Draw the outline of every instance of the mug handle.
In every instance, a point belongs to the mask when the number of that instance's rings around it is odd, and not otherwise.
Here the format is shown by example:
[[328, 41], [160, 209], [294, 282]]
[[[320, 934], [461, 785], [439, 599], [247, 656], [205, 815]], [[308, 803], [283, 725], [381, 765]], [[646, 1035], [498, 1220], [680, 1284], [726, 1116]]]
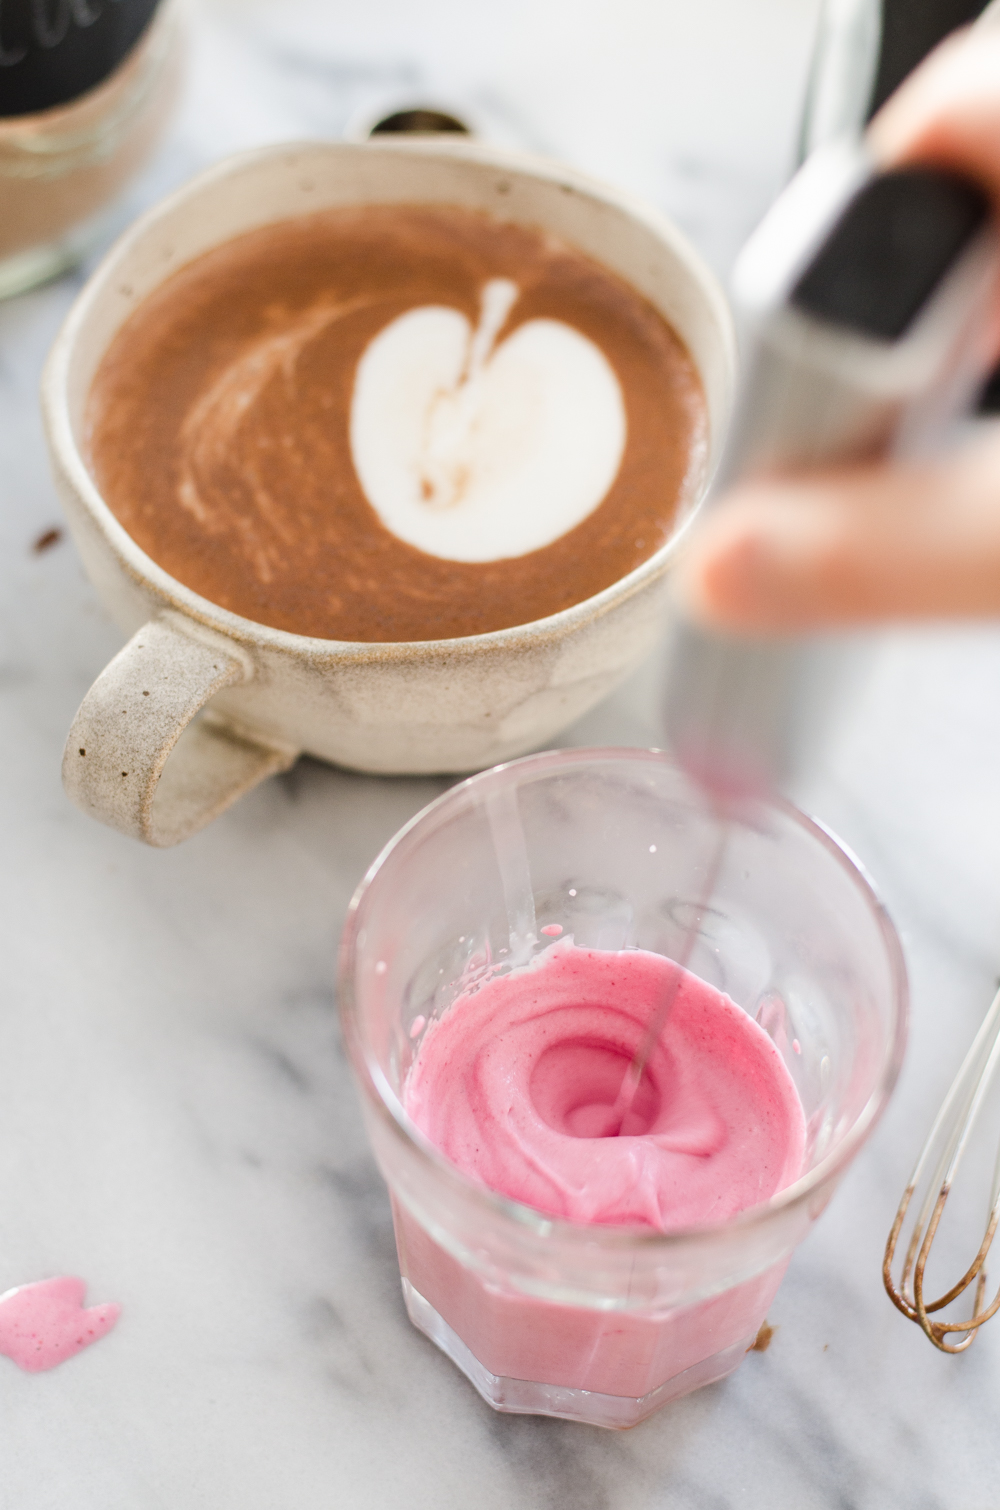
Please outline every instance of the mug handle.
[[207, 716], [188, 728], [197, 713], [221, 690], [253, 679], [254, 662], [233, 643], [168, 611], [143, 626], [102, 672], [87, 693], [72, 724], [63, 757], [62, 774], [65, 792], [83, 811], [123, 833], [157, 847], [169, 847], [194, 834], [264, 778], [290, 768], [300, 752], [291, 746], [241, 734]]

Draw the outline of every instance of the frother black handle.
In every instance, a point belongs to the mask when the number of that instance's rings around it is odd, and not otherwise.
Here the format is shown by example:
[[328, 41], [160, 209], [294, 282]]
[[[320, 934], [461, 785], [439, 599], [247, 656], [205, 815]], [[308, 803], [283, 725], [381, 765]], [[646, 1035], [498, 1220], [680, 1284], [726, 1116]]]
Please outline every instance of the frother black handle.
[[989, 203], [980, 187], [949, 171], [913, 165], [874, 176], [857, 191], [793, 287], [790, 297], [792, 306], [829, 325], [880, 341], [893, 342], [904, 336], [958, 258], [989, 216]]

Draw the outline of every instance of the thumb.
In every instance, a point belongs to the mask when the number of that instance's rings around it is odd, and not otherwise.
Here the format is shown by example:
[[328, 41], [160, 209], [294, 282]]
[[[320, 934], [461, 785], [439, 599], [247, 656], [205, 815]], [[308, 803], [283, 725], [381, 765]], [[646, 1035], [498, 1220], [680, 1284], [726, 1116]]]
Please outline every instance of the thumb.
[[933, 465], [880, 464], [742, 484], [719, 503], [695, 534], [679, 566], [677, 584], [687, 610], [703, 624], [739, 633], [778, 634], [902, 619], [1000, 616], [1000, 432]]

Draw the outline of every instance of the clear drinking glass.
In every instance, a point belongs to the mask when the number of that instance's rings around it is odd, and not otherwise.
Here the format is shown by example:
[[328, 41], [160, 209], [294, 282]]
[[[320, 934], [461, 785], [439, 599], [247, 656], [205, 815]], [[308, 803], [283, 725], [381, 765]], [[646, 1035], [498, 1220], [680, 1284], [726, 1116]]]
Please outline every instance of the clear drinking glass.
[[[724, 851], [707, 907], [703, 896], [708, 871], [717, 861], [721, 825], [686, 778], [658, 752], [607, 749], [551, 752], [506, 764], [459, 784], [413, 819], [376, 859], [352, 900], [341, 948], [340, 999], [346, 1038], [374, 1151], [391, 1193], [404, 1294], [410, 1319], [452, 1359], [493, 1407], [623, 1427], [639, 1422], [665, 1402], [733, 1371], [755, 1338], [791, 1256], [883, 1110], [899, 1071], [905, 1038], [907, 982], [897, 935], [857, 863], [823, 829], [780, 800], [728, 818]], [[552, 943], [542, 928], [557, 924], [582, 947], [616, 950], [638, 947], [677, 959], [700, 912], [701, 921], [688, 966], [751, 1014], [772, 1038], [799, 1091], [807, 1123], [805, 1172], [794, 1185], [721, 1225], [669, 1232], [558, 1221], [479, 1186], [446, 1160], [410, 1121], [401, 1103], [404, 1081], [428, 1024], [485, 970], [513, 968]]]

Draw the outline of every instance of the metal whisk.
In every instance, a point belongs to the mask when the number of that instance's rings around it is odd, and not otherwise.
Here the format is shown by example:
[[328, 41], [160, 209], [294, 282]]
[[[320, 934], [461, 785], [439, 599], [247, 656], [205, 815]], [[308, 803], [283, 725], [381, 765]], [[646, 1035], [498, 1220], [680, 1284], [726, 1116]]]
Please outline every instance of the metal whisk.
[[[887, 1293], [900, 1311], [919, 1325], [936, 1348], [948, 1353], [959, 1353], [969, 1348], [981, 1326], [1000, 1310], [1000, 1288], [989, 1304], [984, 1304], [987, 1281], [986, 1260], [1000, 1220], [1000, 1147], [995, 1160], [986, 1230], [977, 1254], [961, 1279], [939, 1298], [928, 1301], [924, 1289], [926, 1267], [956, 1175], [1000, 1061], [1000, 995], [999, 991], [942, 1105], [899, 1206], [885, 1250], [883, 1278]], [[921, 1203], [909, 1239], [898, 1286], [892, 1278], [892, 1266], [907, 1215], [919, 1190]], [[937, 1321], [931, 1318], [975, 1285], [971, 1318], [963, 1321]], [[964, 1334], [959, 1341], [948, 1341], [955, 1334]]]

